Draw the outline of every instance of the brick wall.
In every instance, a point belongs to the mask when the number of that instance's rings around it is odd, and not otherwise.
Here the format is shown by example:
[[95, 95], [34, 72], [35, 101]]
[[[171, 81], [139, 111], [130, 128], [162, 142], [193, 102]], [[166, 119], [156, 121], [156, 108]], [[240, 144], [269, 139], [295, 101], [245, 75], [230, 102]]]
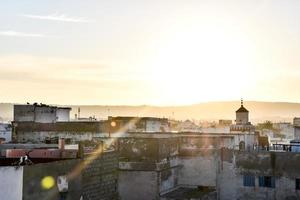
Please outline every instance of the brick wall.
[[118, 183], [118, 153], [114, 152], [105, 152], [100, 155], [96, 157], [96, 159], [87, 166], [83, 172], [82, 176], [83, 192], [84, 199], [89, 200], [94, 200], [98, 199], [105, 200], [118, 199], [117, 185]]

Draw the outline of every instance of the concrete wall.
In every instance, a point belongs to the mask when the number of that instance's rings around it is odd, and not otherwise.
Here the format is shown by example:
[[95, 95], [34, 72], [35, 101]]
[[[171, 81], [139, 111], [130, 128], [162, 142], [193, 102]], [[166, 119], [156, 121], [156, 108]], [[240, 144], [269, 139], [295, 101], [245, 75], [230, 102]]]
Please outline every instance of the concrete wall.
[[[59, 161], [47, 163], [33, 164], [35, 165], [24, 166], [23, 189], [23, 200], [42, 199], [59, 199], [60, 194], [59, 193], [56, 181], [58, 176], [68, 175], [80, 162], [80, 160], [63, 160]], [[67, 200], [80, 199], [83, 193], [81, 187], [82, 189], [81, 178], [81, 174], [75, 178], [71, 180], [69, 180], [68, 187]], [[55, 181], [55, 185], [50, 189], [46, 189], [42, 187], [41, 182], [46, 176], [52, 177]]]
[[166, 132], [170, 131], [169, 125], [167, 121], [163, 120], [153, 120], [149, 119], [145, 121], [146, 125], [145, 131], [148, 132]]
[[105, 130], [105, 123], [101, 122], [67, 122], [45, 123], [23, 122], [18, 122], [14, 132], [17, 142], [22, 143], [26, 142], [27, 143], [43, 143], [46, 139], [58, 137], [67, 138], [71, 139], [74, 141], [90, 140], [94, 137], [96, 137]]
[[53, 106], [41, 105], [14, 105], [14, 121], [19, 122], [27, 122], [48, 123], [54, 123], [57, 121], [69, 121], [70, 119], [70, 108], [61, 108]]
[[23, 167], [18, 168], [10, 166], [11, 167], [0, 167], [0, 199], [7, 200], [22, 200], [23, 177]]
[[18, 143], [46, 143], [44, 142], [48, 139], [55, 138], [62, 138], [69, 139], [73, 142], [75, 142], [87, 140], [92, 140], [93, 136], [94, 138], [95, 133], [87, 132], [57, 132], [47, 131], [43, 131], [41, 132], [18, 132], [17, 136], [16, 138]]
[[146, 123], [146, 132], [160, 132], [161, 130], [161, 122], [156, 120], [147, 120]]
[[120, 154], [120, 160], [124, 160], [134, 162], [141, 162], [139, 161], [148, 162], [154, 162], [158, 161], [159, 153], [158, 139], [152, 138], [120, 138], [118, 139], [118, 143]]
[[180, 155], [179, 162], [181, 166], [182, 166], [179, 172], [179, 184], [181, 185], [192, 186], [198, 187], [196, 186], [216, 186], [216, 177], [217, 169], [216, 156], [212, 153], [207, 154], [209, 155], [201, 154], [203, 155], [200, 154], [196, 156], [187, 156], [181, 157]]
[[300, 126], [295, 126], [294, 129], [294, 138], [296, 139], [300, 139]]
[[155, 200], [159, 198], [158, 196], [159, 192], [158, 183], [158, 173], [154, 171], [120, 171], [119, 174], [119, 184], [118, 188], [120, 197], [121, 200]]
[[14, 121], [29, 121], [33, 122], [35, 119], [35, 109], [33, 105], [14, 105]]
[[162, 194], [171, 190], [177, 187], [179, 182], [179, 175], [180, 167], [173, 167], [175, 168], [170, 168], [163, 170], [158, 173], [158, 178], [159, 194]]
[[0, 138], [4, 138], [6, 140], [3, 142], [7, 143], [11, 141], [12, 139], [12, 128], [10, 124], [6, 124], [0, 123]]
[[[201, 135], [196, 137], [194, 136], [185, 136], [180, 138], [180, 148], [181, 154], [185, 152], [183, 151], [191, 152], [193, 149], [197, 151], [197, 150], [204, 149], [217, 149], [223, 147], [227, 148], [234, 149], [236, 145], [236, 137], [234, 134], [230, 134], [216, 135], [213, 134], [209, 135], [205, 135], [201, 136]], [[243, 137], [243, 134], [238, 137]]]
[[[300, 199], [300, 191], [295, 189], [295, 179], [300, 177], [300, 172], [298, 168], [300, 161], [300, 154], [288, 152], [249, 152], [227, 151], [227, 156], [223, 156], [223, 161], [220, 161], [220, 164], [218, 168], [219, 172], [217, 178], [217, 185], [220, 199], [259, 199]], [[258, 181], [258, 176], [270, 176], [275, 178], [275, 188], [260, 187]], [[255, 176], [255, 187], [243, 186], [243, 177], [246, 173]]]
[[52, 123], [56, 121], [56, 107], [46, 106], [26, 105], [14, 105], [14, 121], [19, 122], [33, 122], [48, 123]]
[[58, 108], [57, 109], [56, 114], [56, 118], [57, 122], [65, 122], [70, 121], [70, 110], [72, 109]]
[[36, 106], [35, 109], [35, 122], [40, 123], [52, 123], [56, 122], [56, 107], [52, 107], [42, 106], [43, 107]]
[[119, 166], [120, 170], [119, 175], [119, 191], [121, 199], [160, 199], [159, 195], [175, 188], [178, 184], [178, 177], [179, 169], [177, 157], [179, 150], [179, 138], [120, 138], [118, 143], [120, 154], [120, 161]]

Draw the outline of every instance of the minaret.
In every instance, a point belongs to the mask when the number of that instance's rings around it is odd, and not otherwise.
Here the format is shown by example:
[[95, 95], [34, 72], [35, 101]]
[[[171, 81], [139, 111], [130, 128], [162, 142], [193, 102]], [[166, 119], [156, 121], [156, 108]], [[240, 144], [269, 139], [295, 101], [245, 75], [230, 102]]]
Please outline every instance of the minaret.
[[236, 112], [236, 124], [239, 125], [244, 125], [249, 124], [249, 111], [244, 107], [243, 103], [243, 99], [241, 99], [241, 106]]

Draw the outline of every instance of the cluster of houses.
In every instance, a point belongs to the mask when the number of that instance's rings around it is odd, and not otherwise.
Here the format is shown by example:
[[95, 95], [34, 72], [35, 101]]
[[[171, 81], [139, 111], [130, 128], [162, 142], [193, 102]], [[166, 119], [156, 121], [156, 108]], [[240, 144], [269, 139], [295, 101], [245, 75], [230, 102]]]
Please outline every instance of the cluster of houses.
[[[0, 190], [6, 199], [45, 199], [51, 194], [63, 199], [166, 199], [259, 199], [299, 199], [300, 183], [300, 173], [297, 169], [300, 163], [298, 141], [300, 142], [300, 119], [295, 117], [293, 127], [294, 137], [290, 137], [290, 143], [281, 140], [271, 143], [271, 134], [264, 130], [258, 131], [249, 119], [249, 112], [242, 103], [236, 113], [235, 124], [230, 120], [220, 120], [217, 126], [201, 128], [191, 121], [184, 121], [179, 124], [165, 118], [141, 117], [110, 117], [106, 120], [89, 119], [79, 121], [80, 115], [74, 120], [69, 119], [71, 108], [36, 104], [14, 105], [14, 119], [12, 123], [0, 124], [0, 135], [1, 139], [0, 150]], [[277, 129], [290, 131], [290, 124], [275, 124]]]

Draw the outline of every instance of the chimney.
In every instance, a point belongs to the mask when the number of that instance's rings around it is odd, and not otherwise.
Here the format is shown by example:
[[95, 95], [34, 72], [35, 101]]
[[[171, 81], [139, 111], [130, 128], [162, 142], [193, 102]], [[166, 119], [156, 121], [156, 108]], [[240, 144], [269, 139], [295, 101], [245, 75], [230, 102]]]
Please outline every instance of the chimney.
[[60, 138], [58, 142], [60, 143], [58, 143], [58, 147], [60, 150], [64, 150], [65, 148], [65, 142], [64, 138]]

